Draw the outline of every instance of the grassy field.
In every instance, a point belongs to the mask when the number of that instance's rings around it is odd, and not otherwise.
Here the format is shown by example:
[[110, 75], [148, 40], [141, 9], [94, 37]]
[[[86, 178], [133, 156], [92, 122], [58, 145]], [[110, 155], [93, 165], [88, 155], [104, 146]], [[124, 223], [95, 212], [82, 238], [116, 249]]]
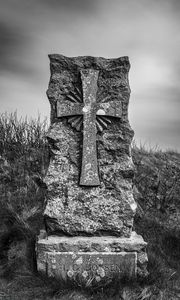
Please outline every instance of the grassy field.
[[132, 148], [132, 154], [136, 170], [134, 181], [134, 196], [138, 204], [137, 213], [135, 218], [134, 227], [138, 234], [141, 234], [148, 243], [148, 252], [149, 262], [148, 266], [149, 276], [143, 281], [121, 283], [115, 282], [108, 288], [86, 291], [80, 287], [73, 287], [67, 282], [60, 282], [40, 276], [36, 270], [35, 247], [36, 237], [43, 222], [42, 215], [46, 190], [43, 178], [47, 170], [49, 158], [48, 147], [45, 137], [47, 126], [46, 121], [22, 119], [18, 120], [16, 114], [8, 115], [0, 115], [0, 299], [75, 299], [93, 299], [104, 300], [108, 299], [141, 300], [180, 299], [180, 153], [174, 151], [148, 150], [143, 147], [138, 147], [134, 144]]

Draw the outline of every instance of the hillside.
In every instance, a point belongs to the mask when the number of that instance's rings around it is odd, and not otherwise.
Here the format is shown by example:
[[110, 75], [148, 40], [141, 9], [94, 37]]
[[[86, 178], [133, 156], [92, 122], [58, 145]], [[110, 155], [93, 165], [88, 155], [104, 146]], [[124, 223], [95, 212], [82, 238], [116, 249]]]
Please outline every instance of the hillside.
[[180, 153], [173, 151], [147, 150], [143, 147], [139, 148], [134, 145], [132, 149], [132, 155], [136, 170], [134, 180], [134, 196], [138, 204], [134, 225], [136, 231], [144, 237], [148, 244], [149, 266], [148, 264], [149, 275], [147, 279], [143, 281], [125, 283], [120, 286], [116, 282], [108, 289], [91, 291], [91, 295], [80, 287], [76, 289], [64, 282], [60, 287], [58, 282], [43, 277], [37, 274], [35, 256], [35, 241], [43, 222], [42, 215], [46, 190], [43, 178], [47, 169], [49, 158], [48, 147], [45, 137], [47, 129], [46, 121], [34, 120], [18, 120], [16, 115], [0, 115], [0, 277], [0, 296], [7, 297], [13, 295], [14, 299], [54, 299], [141, 299], [180, 299], [180, 293], [180, 165]]

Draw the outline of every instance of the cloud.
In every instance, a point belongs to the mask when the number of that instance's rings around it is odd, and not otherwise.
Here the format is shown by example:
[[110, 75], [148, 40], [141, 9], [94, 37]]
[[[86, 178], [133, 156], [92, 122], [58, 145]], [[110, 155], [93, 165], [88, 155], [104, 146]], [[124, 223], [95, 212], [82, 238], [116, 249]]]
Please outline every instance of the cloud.
[[17, 60], [18, 60], [19, 55], [20, 57], [24, 50], [24, 49], [27, 45], [27, 40], [22, 31], [14, 26], [12, 26], [6, 22], [2, 22], [1, 20], [0, 25], [0, 46], [1, 44], [0, 51], [0, 71], [7, 70], [16, 71], [14, 72], [22, 71], [27, 67], [25, 66], [19, 65]]
[[[0, 72], [9, 71], [18, 74], [36, 76], [35, 71], [36, 58], [40, 53], [43, 42], [46, 38], [46, 32], [53, 36], [53, 32], [57, 35], [62, 35], [65, 40], [65, 33], [70, 31], [73, 27], [73, 23], [76, 23], [73, 16], [76, 15], [77, 21], [80, 15], [90, 14], [96, 10], [96, 0], [87, 1], [81, 0], [33, 0], [27, 2], [23, 0], [7, 0], [1, 4], [0, 16], [1, 20], [0, 25], [0, 42], [1, 46], [0, 53]], [[54, 40], [50, 37], [48, 45], [49, 49], [46, 49], [46, 57], [50, 50], [49, 45], [56, 46], [61, 43], [61, 41], [57, 41], [54, 35]], [[36, 73], [40, 72], [36, 68]], [[37, 48], [41, 42], [39, 49]], [[34, 67], [32, 65], [34, 59]]]
[[33, 0], [29, 1], [19, 0], [5, 0], [1, 5], [0, 16], [1, 20], [0, 27], [0, 41], [1, 45], [0, 54], [1, 100], [3, 110], [10, 110], [17, 109], [24, 114], [33, 115], [33, 110], [37, 108], [45, 115], [49, 115], [49, 104], [45, 94], [49, 79], [49, 63], [47, 55], [51, 53], [59, 53], [69, 56], [88, 55], [109, 57], [116, 57], [126, 55], [130, 57], [131, 66], [130, 75], [130, 84], [132, 92], [130, 102], [130, 121], [138, 139], [145, 139], [164, 140], [163, 145], [169, 143], [174, 131], [174, 144], [177, 137], [179, 125], [180, 93], [179, 85], [180, 77], [180, 64], [179, 49], [180, 37], [179, 33], [180, 19], [180, 0], [174, 0], [91, 0]]
[[[46, 0], [38, 0], [39, 4], [43, 5], [41, 6], [47, 5], [47, 7], [51, 10], [61, 9], [69, 11], [74, 11], [72, 12], [78, 11], [79, 13], [84, 12], [91, 12], [97, 7], [96, 2], [97, 4], [98, 0], [50, 0], [52, 1]], [[37, 2], [36, 0], [35, 3]]]

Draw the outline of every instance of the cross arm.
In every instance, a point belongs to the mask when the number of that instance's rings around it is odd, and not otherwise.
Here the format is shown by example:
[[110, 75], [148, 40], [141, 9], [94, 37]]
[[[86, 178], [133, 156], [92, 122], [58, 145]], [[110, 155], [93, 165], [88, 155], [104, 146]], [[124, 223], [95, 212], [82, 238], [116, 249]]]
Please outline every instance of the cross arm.
[[76, 115], [81, 115], [83, 114], [82, 110], [84, 106], [82, 102], [82, 104], [80, 103], [73, 103], [69, 101], [61, 102], [63, 101], [58, 101], [57, 104], [57, 117], [66, 117]]
[[107, 116], [121, 118], [122, 114], [122, 105], [120, 101], [110, 101], [106, 103], [98, 103], [97, 108], [97, 113], [95, 114], [102, 116]]

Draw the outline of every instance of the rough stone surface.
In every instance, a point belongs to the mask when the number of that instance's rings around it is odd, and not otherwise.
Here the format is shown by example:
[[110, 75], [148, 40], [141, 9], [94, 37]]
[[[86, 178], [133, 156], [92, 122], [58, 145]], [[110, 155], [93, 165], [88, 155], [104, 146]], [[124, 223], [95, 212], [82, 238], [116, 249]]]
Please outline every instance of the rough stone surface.
[[72, 281], [72, 278], [75, 282], [81, 276], [81, 283], [84, 278], [84, 282], [91, 285], [97, 282], [111, 280], [118, 276], [119, 280], [120, 279], [124, 278], [122, 277], [135, 278], [136, 274], [137, 257], [137, 253], [135, 252], [128, 253], [124, 252], [114, 253], [103, 253], [105, 252], [97, 253], [93, 252], [87, 253], [59, 252], [46, 252], [46, 265], [43, 260], [42, 265], [41, 265], [39, 260], [39, 270], [43, 271], [46, 270], [46, 274], [50, 277], [55, 277], [61, 279], [67, 280], [68, 276]]
[[52, 251], [61, 252], [100, 252], [123, 252], [121, 251], [133, 252], [135, 251], [139, 253], [143, 251], [147, 244], [140, 235], [138, 235], [133, 231], [130, 238], [120, 237], [107, 236], [97, 237], [82, 237], [78, 236], [74, 237], [61, 236], [61, 237], [54, 235], [50, 236], [47, 238], [40, 238], [38, 244], [38, 251], [41, 252], [54, 252]]
[[[51, 77], [47, 93], [51, 106], [51, 124], [48, 135], [51, 152], [51, 159], [47, 175], [45, 179], [48, 187], [47, 205], [45, 211], [46, 226], [49, 233], [72, 235], [113, 235], [129, 237], [131, 234], [136, 206], [132, 193], [132, 180], [134, 173], [134, 167], [132, 161], [130, 148], [133, 132], [128, 121], [128, 106], [130, 91], [128, 80], [128, 73], [130, 66], [128, 57], [123, 57], [115, 59], [109, 59], [89, 57], [82, 57], [68, 58], [61, 55], [50, 55], [51, 69]], [[84, 186], [80, 185], [81, 168], [85, 168], [84, 164], [85, 152], [83, 155], [83, 131], [85, 128], [84, 121], [85, 115], [81, 116], [63, 116], [63, 103], [67, 105], [71, 100], [73, 105], [80, 104], [82, 110], [85, 102], [85, 90], [81, 73], [92, 69], [97, 71], [97, 90], [94, 94], [94, 100], [99, 107], [100, 112], [96, 109], [96, 122], [97, 132], [94, 141], [96, 148], [93, 155], [97, 155], [98, 182], [99, 186]], [[109, 105], [113, 105], [119, 109], [117, 113], [120, 118], [102, 115], [102, 110], [107, 113]]]
[[110, 280], [119, 278], [119, 280], [124, 277], [132, 278], [138, 275], [141, 276], [145, 275], [147, 263], [147, 256], [145, 250], [146, 244], [143, 240], [142, 237], [137, 235], [133, 232], [130, 238], [112, 237], [65, 237], [51, 236], [46, 239], [39, 239], [37, 250], [38, 262], [38, 270], [47, 275], [58, 278], [77, 280], [77, 278], [84, 282], [85, 285], [89, 283], [94, 285], [97, 282], [102, 281], [107, 283]]
[[46, 206], [44, 216], [46, 235], [42, 229], [36, 245], [37, 261], [37, 269], [46, 275], [66, 280], [73, 280], [78, 284], [87, 286], [106, 285], [113, 280], [120, 280], [124, 277], [133, 278], [137, 276], [147, 276], [147, 269], [146, 242], [132, 230], [134, 215], [136, 211], [136, 203], [133, 198], [132, 181], [134, 170], [130, 149], [133, 133], [128, 120], [128, 106], [130, 91], [128, 80], [128, 73], [130, 66], [128, 57], [123, 57], [116, 59], [109, 59], [89, 57], [82, 57], [68, 58], [61, 55], [50, 55], [51, 77], [47, 93], [51, 106], [51, 125], [47, 136], [49, 143], [51, 156], [49, 168], [45, 179], [48, 189]]

